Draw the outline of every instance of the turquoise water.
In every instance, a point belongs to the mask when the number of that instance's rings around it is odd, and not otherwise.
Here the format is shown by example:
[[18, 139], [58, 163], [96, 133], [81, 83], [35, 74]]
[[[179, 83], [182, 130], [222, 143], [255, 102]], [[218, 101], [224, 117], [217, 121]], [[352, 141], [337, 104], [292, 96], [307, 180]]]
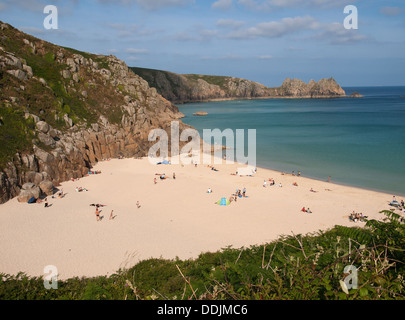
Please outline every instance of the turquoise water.
[[[405, 87], [352, 87], [344, 89], [348, 95], [356, 91], [364, 95], [364, 98], [312, 99], [287, 99], [241, 100], [184, 104], [179, 106], [180, 111], [186, 116], [182, 121], [196, 128], [202, 137], [202, 129], [245, 129], [245, 136], [247, 140], [247, 129], [256, 129], [257, 166], [286, 172], [301, 171], [304, 176], [326, 181], [330, 175], [333, 182], [401, 195], [405, 195]], [[209, 116], [199, 117], [191, 115], [198, 111], [207, 111]]]

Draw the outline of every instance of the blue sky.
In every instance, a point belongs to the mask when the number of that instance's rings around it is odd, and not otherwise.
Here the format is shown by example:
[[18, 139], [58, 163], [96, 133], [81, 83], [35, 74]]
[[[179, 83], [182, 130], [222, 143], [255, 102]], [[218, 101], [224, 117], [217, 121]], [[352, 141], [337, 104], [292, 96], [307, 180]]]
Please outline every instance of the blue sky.
[[[405, 85], [405, 1], [399, 0], [204, 0], [0, 0], [0, 19], [27, 33], [56, 44], [98, 54], [112, 54], [125, 61], [128, 65], [172, 71], [178, 73], [191, 73], [236, 76], [259, 82], [269, 86], [279, 86], [285, 78], [299, 78], [305, 81], [314, 80], [332, 76], [343, 86]], [[58, 30], [46, 30], [42, 25], [47, 14], [42, 13], [48, 3], [58, 7]], [[347, 15], [343, 12], [345, 5], [355, 5], [358, 11], [358, 29], [346, 30], [342, 24]]]

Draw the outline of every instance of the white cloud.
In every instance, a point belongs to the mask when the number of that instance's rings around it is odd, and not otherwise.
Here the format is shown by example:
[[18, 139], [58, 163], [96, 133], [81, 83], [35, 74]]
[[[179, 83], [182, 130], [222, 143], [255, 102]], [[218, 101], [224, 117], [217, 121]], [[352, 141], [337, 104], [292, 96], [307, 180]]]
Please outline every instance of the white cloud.
[[268, 60], [273, 59], [273, 56], [269, 55], [264, 55], [257, 57], [262, 60]]
[[359, 30], [354, 29], [348, 30], [343, 27], [342, 23], [334, 23], [326, 24], [322, 24], [322, 28], [319, 28], [320, 32], [314, 35], [313, 39], [326, 40], [332, 44], [351, 44], [370, 39], [366, 36], [360, 33]]
[[125, 50], [127, 51], [125, 52], [132, 54], [148, 54], [149, 52], [149, 51], [145, 49], [129, 48]]
[[218, 0], [214, 2], [211, 7], [214, 9], [221, 9], [223, 10], [230, 9], [232, 5], [233, 0]]
[[217, 21], [216, 25], [217, 27], [226, 28], [237, 29], [241, 27], [246, 24], [246, 22], [237, 20], [227, 19], [221, 19]]
[[243, 30], [235, 32], [229, 34], [228, 37], [236, 39], [245, 39], [261, 37], [270, 38], [274, 38], [283, 36], [289, 34], [303, 31], [308, 30], [314, 30], [318, 28], [319, 24], [313, 17], [307, 16], [303, 16], [305, 17], [284, 18], [280, 21], [276, 21], [264, 22], [260, 23], [253, 27]]
[[191, 4], [195, 2], [195, 0], [135, 0], [135, 1], [138, 5], [144, 9], [149, 10], [157, 10], [164, 7], [172, 7], [185, 6]]
[[134, 61], [139, 61], [142, 60], [138, 57], [134, 56], [130, 56], [125, 60]]
[[345, 5], [354, 3], [359, 0], [238, 0], [238, 4], [250, 10], [255, 11], [272, 11], [277, 9], [286, 8], [297, 8], [301, 7], [318, 8], [326, 8], [342, 6], [342, 9]]

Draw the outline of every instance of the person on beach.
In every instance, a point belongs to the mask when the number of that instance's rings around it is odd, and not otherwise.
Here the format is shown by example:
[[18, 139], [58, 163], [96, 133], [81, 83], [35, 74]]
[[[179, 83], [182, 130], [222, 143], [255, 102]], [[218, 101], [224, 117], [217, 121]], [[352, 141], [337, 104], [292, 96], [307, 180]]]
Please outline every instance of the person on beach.
[[157, 184], [157, 181], [155, 177], [154, 180], [154, 184]]
[[100, 213], [98, 207], [99, 206], [96, 206], [96, 210], [95, 213], [96, 217], [96, 221], [100, 221]]
[[47, 198], [46, 197], [44, 201], [45, 201], [44, 207], [46, 208], [49, 207], [47, 200]]
[[329, 182], [331, 182], [331, 176], [329, 176], [328, 181]]
[[312, 213], [312, 212], [309, 207], [306, 211], [308, 213]]
[[176, 179], [175, 173], [173, 173], [173, 179]]
[[401, 200], [401, 206], [404, 207], [405, 207], [405, 205], [404, 200]]
[[297, 175], [300, 176], [301, 174], [301, 172], [299, 170]]
[[210, 188], [208, 188], [207, 193], [212, 193], [212, 189]]
[[302, 212], [306, 212], [306, 210], [304, 206], [301, 210]]
[[243, 191], [242, 195], [243, 193], [243, 197], [246, 197], [246, 189], [244, 186]]
[[112, 220], [116, 217], [114, 216], [113, 215], [113, 211], [112, 209], [110, 215], [109, 220]]
[[265, 181], [264, 179], [263, 186], [264, 187], [268, 186], [267, 185], [266, 179]]
[[138, 200], [136, 203], [138, 210], [141, 206], [139, 202]]

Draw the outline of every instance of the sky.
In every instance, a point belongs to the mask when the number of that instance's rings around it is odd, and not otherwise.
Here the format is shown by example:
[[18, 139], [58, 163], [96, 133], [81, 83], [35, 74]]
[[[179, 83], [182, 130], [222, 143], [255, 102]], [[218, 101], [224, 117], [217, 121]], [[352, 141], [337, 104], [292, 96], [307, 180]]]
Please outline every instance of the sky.
[[[0, 0], [0, 20], [9, 24], [22, 31], [55, 44], [97, 54], [114, 55], [131, 66], [165, 70], [183, 74], [187, 73], [232, 76], [252, 80], [271, 87], [280, 86], [285, 78], [298, 78], [306, 81], [332, 77], [344, 87], [357, 86], [384, 86], [405, 85], [405, 1], [399, 0], [198, 0]], [[44, 13], [45, 5], [54, 5], [57, 9], [57, 29], [46, 29], [43, 24], [49, 13]], [[355, 11], [343, 11], [348, 4], [357, 10], [357, 29], [345, 29], [344, 20], [355, 26]]]

